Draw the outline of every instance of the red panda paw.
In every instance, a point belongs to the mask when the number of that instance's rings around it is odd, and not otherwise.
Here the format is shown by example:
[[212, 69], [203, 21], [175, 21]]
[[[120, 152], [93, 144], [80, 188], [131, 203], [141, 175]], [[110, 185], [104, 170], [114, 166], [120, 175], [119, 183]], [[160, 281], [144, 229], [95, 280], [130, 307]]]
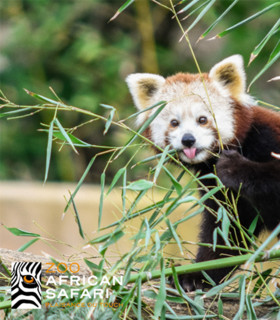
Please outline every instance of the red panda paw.
[[217, 175], [225, 186], [233, 190], [238, 191], [238, 190], [245, 179], [248, 173], [246, 170], [248, 169], [248, 160], [236, 151], [234, 150], [225, 150], [221, 155], [216, 165]]
[[[211, 287], [210, 284], [207, 283], [201, 273], [192, 273], [190, 274], [186, 274], [178, 275], [178, 278], [180, 286], [182, 287], [185, 292], [190, 292], [194, 291], [198, 289], [205, 289]], [[174, 280], [172, 276], [171, 275], [168, 279], [171, 286], [175, 288], [175, 284]]]

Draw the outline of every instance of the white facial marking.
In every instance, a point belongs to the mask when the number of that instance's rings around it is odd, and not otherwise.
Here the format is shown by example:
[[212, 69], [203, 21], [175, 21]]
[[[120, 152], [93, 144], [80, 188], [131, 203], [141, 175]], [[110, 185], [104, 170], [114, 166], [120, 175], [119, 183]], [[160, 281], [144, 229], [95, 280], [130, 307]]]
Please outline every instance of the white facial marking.
[[[153, 98], [152, 104], [164, 100], [168, 102], [166, 106], [151, 124], [151, 139], [158, 145], [163, 148], [169, 143], [172, 148], [177, 150], [182, 161], [188, 163], [199, 163], [204, 161], [213, 156], [213, 152], [219, 147], [219, 142], [217, 138], [217, 130], [219, 132], [222, 142], [226, 143], [233, 139], [234, 135], [234, 124], [233, 109], [231, 106], [232, 102], [227, 91], [223, 88], [212, 84], [206, 81], [207, 90], [211, 104], [209, 104], [208, 98], [203, 85], [201, 81], [197, 81], [186, 84], [182, 82], [175, 82], [162, 87]], [[185, 134], [191, 134], [195, 139], [193, 146], [186, 146], [182, 143], [182, 139]], [[201, 125], [198, 121], [200, 117], [207, 117], [207, 123]], [[179, 124], [175, 128], [169, 123], [173, 120], [177, 120]], [[217, 125], [215, 123], [213, 113], [215, 114]], [[182, 150], [190, 148], [185, 152]]]

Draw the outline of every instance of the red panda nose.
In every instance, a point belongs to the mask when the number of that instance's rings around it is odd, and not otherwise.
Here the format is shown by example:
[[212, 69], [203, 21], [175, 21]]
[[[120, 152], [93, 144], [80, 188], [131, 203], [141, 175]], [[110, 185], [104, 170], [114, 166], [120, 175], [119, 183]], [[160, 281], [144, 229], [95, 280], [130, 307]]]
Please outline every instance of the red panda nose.
[[182, 138], [182, 141], [181, 141], [184, 146], [189, 147], [189, 148], [193, 146], [196, 141], [195, 137], [191, 134], [187, 133], [189, 134], [184, 134]]

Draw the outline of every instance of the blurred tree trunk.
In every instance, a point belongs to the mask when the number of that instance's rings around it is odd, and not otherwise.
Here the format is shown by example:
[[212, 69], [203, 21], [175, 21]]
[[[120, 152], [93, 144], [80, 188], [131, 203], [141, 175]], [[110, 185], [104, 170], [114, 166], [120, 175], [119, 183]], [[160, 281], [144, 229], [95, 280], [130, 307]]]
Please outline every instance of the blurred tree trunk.
[[152, 21], [151, 11], [150, 6], [148, 0], [142, 0], [140, 1], [135, 1], [135, 5], [137, 17], [137, 22], [139, 31], [141, 35], [142, 41], [141, 63], [143, 72], [154, 73], [158, 73], [158, 66], [156, 52], [156, 48], [154, 36], [154, 27]]

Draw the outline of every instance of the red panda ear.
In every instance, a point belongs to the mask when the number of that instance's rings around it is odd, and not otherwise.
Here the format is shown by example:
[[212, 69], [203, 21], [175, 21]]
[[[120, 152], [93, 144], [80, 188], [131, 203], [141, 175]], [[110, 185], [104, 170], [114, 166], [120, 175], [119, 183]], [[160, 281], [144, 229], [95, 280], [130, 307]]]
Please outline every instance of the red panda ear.
[[150, 100], [158, 90], [162, 87], [166, 80], [161, 76], [153, 74], [143, 73], [135, 73], [137, 74], [132, 74], [127, 77], [126, 80], [128, 86], [134, 102], [136, 107], [140, 110], [142, 110], [150, 106], [151, 106]]
[[245, 91], [246, 89], [246, 75], [244, 70], [243, 59], [241, 55], [234, 55], [225, 59], [218, 63], [210, 70], [209, 74], [209, 78], [219, 82], [223, 87], [227, 88], [231, 96], [238, 101], [245, 104], [250, 103], [250, 96], [247, 95]]

